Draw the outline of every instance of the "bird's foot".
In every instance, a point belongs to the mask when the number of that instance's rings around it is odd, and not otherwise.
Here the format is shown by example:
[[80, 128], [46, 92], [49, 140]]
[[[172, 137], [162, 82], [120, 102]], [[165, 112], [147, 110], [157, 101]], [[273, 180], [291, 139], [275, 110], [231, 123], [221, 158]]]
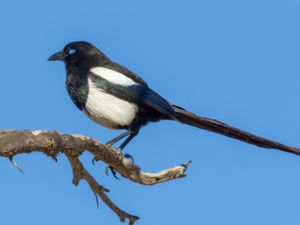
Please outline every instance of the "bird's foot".
[[111, 172], [114, 177], [114, 178], [119, 179], [120, 179], [117, 175], [117, 174], [116, 170], [112, 167], [110, 166], [106, 166], [105, 171], [105, 172], [108, 177], [109, 174], [109, 170]]
[[92, 164], [95, 165], [95, 161], [96, 162], [100, 160], [97, 156], [94, 156], [92, 160]]
[[[109, 175], [109, 171], [111, 172], [114, 177], [114, 178], [119, 179], [120, 179], [117, 175], [117, 174], [116, 170], [112, 167], [111, 166], [107, 166], [105, 169], [105, 172], [107, 176]], [[134, 163], [134, 159], [130, 154], [126, 153], [125, 155], [124, 153], [124, 157], [129, 160], [133, 163]], [[121, 153], [121, 150], [120, 149], [116, 149], [119, 150]]]
[[[104, 145], [106, 146], [113, 149], [115, 151], [120, 155], [122, 154], [121, 151], [122, 153], [122, 149], [118, 148], [114, 148], [109, 142]], [[95, 165], [95, 162], [99, 161], [101, 159], [96, 156], [94, 156], [94, 158], [92, 160], [92, 164]]]
[[[108, 175], [110, 171], [114, 177], [114, 178], [119, 179], [120, 179], [117, 175], [117, 174], [116, 170], [112, 167], [110, 166], [106, 166], [105, 170], [105, 174]], [[114, 148], [110, 142], [107, 142], [105, 145], [110, 148], [112, 148], [115, 152], [121, 156], [122, 154], [122, 149], [120, 148]], [[126, 153], [125, 155], [124, 153], [124, 157], [129, 160], [133, 163], [134, 163], [134, 159], [130, 154]], [[95, 162], [101, 160], [96, 156], [95, 155], [92, 161], [93, 165], [95, 165]]]
[[134, 164], [134, 159], [130, 154], [126, 153], [125, 155], [124, 153], [124, 157], [129, 160]]

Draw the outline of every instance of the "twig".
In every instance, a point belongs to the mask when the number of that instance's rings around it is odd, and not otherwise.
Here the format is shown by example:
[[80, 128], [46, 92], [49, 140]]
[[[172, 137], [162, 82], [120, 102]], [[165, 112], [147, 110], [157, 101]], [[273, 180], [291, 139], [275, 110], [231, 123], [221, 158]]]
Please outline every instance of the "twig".
[[13, 159], [13, 157], [10, 157], [9, 159], [10, 161], [16, 169], [20, 172], [24, 174], [24, 172], [19, 166]]
[[105, 193], [105, 189], [100, 185], [97, 182], [88, 172], [84, 167], [78, 158], [78, 157], [71, 156], [67, 155], [67, 159], [68, 158], [72, 168], [73, 168], [73, 182], [75, 185], [79, 185], [78, 184], [81, 179], [86, 180], [89, 185], [92, 191], [98, 195], [108, 207], [112, 209], [119, 217], [122, 222], [124, 222], [127, 218], [129, 221], [133, 221], [132, 225], [136, 220], [140, 219], [138, 217], [125, 212], [115, 205], [108, 197]]

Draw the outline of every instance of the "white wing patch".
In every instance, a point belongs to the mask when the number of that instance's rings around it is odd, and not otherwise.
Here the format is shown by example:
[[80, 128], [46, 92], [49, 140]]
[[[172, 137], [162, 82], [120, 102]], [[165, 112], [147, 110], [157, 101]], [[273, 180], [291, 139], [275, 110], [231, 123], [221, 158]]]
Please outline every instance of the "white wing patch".
[[110, 82], [118, 85], [127, 86], [136, 85], [137, 83], [128, 77], [123, 74], [113, 70], [107, 68], [101, 67], [94, 67], [89, 70], [92, 72], [92, 73]]
[[112, 95], [106, 93], [102, 90], [96, 87], [92, 80], [88, 79], [89, 92], [85, 107], [85, 112], [87, 115], [89, 117], [97, 123], [112, 129], [116, 129], [120, 126], [124, 126], [128, 125], [132, 122], [136, 115], [138, 108], [135, 104], [127, 102]]

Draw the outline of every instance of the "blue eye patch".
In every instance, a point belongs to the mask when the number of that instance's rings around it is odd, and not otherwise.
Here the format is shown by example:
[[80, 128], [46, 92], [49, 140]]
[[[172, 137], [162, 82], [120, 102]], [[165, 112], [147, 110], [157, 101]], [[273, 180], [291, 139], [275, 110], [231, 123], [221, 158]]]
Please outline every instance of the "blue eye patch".
[[76, 53], [76, 50], [71, 48], [70, 50], [69, 48], [68, 54], [71, 55]]

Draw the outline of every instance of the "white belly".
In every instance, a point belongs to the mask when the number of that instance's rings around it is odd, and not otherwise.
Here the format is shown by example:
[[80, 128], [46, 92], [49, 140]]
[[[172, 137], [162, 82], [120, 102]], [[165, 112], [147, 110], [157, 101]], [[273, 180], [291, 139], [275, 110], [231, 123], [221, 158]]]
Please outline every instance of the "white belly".
[[138, 108], [135, 104], [127, 102], [112, 95], [105, 93], [100, 89], [98, 87], [96, 88], [92, 81], [88, 79], [89, 92], [84, 111], [87, 116], [97, 123], [112, 129], [116, 129], [120, 126], [125, 126], [130, 124], [133, 120], [138, 110]]

